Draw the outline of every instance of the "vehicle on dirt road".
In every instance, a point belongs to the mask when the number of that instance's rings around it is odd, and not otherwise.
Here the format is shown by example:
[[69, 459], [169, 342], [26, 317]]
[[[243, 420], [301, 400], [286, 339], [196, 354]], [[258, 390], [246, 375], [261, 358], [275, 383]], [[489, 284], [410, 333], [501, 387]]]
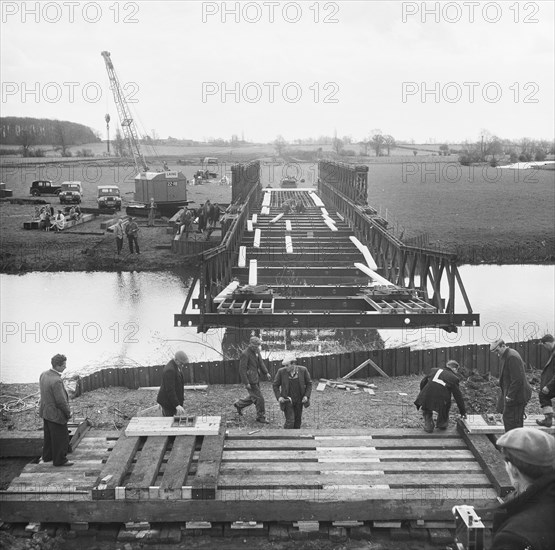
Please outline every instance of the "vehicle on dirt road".
[[77, 181], [67, 181], [62, 183], [61, 188], [59, 195], [60, 201], [61, 204], [70, 203], [81, 203], [83, 194], [83, 190], [81, 182]]
[[122, 201], [119, 187], [114, 185], [108, 185], [104, 186], [98, 186], [97, 204], [99, 208], [110, 208], [118, 210], [121, 210]]
[[53, 182], [49, 180], [37, 180], [32, 182], [30, 189], [30, 194], [33, 196], [38, 197], [42, 195], [58, 195], [61, 189], [61, 185], [53, 184]]

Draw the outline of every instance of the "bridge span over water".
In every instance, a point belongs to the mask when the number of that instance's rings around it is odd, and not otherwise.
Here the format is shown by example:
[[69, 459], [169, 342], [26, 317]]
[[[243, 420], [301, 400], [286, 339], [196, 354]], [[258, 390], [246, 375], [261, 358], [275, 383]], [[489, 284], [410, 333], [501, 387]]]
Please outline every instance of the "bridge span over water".
[[[232, 167], [232, 213], [226, 213], [222, 226], [222, 242], [201, 254], [198, 284], [193, 284], [181, 312], [174, 316], [175, 326], [196, 326], [200, 333], [214, 327], [233, 327], [238, 329], [405, 328], [437, 327], [452, 332], [460, 326], [479, 325], [479, 314], [474, 313], [457, 268], [456, 255], [430, 248], [407, 245], [397, 238], [386, 222], [368, 202], [368, 168], [325, 161], [319, 161], [317, 188], [261, 188], [259, 162]], [[199, 291], [195, 298], [193, 288]]]

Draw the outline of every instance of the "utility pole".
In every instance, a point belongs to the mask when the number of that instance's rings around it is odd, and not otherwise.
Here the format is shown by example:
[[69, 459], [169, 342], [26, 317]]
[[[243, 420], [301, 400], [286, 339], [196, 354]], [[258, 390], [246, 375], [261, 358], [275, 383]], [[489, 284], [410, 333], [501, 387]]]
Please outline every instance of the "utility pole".
[[484, 137], [482, 134], [481, 139], [481, 159], [483, 162], [484, 158]]
[[110, 145], [109, 128], [109, 124], [111, 119], [109, 114], [107, 113], [105, 116], [106, 125], [107, 135], [107, 154], [109, 157], [110, 153]]

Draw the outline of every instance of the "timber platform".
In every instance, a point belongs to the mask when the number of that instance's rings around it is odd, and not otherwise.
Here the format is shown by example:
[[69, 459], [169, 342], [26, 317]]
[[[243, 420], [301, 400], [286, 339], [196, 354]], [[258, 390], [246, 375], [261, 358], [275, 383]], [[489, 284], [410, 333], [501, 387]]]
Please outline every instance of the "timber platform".
[[[30, 463], [0, 496], [2, 522], [115, 524], [131, 522], [168, 523], [203, 522], [208, 525], [242, 522], [372, 522], [376, 525], [385, 522], [426, 525], [442, 522], [449, 526], [453, 522], [452, 507], [465, 503], [484, 510], [492, 508], [511, 488], [501, 457], [487, 434], [470, 434], [460, 426], [431, 434], [414, 429], [300, 430], [262, 429], [252, 433], [239, 430], [220, 431], [213, 435], [167, 435], [127, 436], [122, 434], [88, 431], [70, 456], [75, 465], [67, 468], [55, 468], [50, 464]], [[489, 512], [481, 514], [485, 522], [489, 521]]]

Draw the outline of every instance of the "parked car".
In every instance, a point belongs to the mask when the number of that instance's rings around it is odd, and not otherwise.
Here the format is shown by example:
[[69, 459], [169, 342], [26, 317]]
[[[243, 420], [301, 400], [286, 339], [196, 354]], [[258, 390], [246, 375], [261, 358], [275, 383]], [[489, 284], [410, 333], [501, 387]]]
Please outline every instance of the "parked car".
[[60, 202], [61, 204], [70, 203], [81, 203], [83, 194], [83, 190], [82, 185], [80, 181], [66, 181], [61, 184], [61, 189], [59, 194]]
[[122, 201], [119, 187], [114, 185], [107, 185], [105, 186], [98, 186], [98, 190], [97, 201], [99, 208], [112, 208], [117, 210], [121, 210]]
[[43, 195], [58, 195], [61, 189], [61, 185], [53, 184], [53, 182], [49, 180], [37, 180], [32, 182], [30, 189], [30, 194], [37, 197]]

